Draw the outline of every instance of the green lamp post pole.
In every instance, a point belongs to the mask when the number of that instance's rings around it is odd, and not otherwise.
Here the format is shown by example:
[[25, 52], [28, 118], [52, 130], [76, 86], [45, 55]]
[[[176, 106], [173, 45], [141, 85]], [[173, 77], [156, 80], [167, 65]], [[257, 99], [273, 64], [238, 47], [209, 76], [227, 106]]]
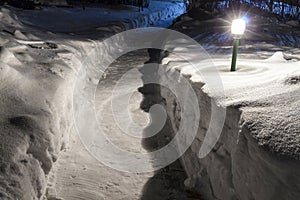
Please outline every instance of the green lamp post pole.
[[234, 40], [233, 51], [232, 55], [231, 70], [232, 72], [236, 71], [237, 56], [238, 52], [239, 41], [242, 36], [244, 33], [246, 26], [246, 24], [244, 20], [242, 19], [236, 19], [232, 21], [231, 30], [231, 34], [232, 32]]
[[239, 43], [239, 39], [235, 39], [234, 42], [233, 48], [232, 59], [231, 67], [231, 71], [236, 71], [236, 65], [238, 50]]

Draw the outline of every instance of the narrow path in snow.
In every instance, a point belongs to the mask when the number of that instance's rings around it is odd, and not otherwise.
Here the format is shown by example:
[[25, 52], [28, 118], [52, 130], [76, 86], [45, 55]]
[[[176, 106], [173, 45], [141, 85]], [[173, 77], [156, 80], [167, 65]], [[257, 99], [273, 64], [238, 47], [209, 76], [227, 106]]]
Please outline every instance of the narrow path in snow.
[[[81, 143], [78, 135], [71, 135], [71, 146], [67, 151], [62, 153], [56, 165], [56, 195], [52, 190], [52, 195], [65, 200], [83, 199], [86, 200], [99, 200], [103, 199], [116, 200], [122, 199], [127, 200], [133, 200], [137, 199], [148, 200], [163, 200], [168, 199], [195, 200], [200, 198], [185, 191], [183, 184], [186, 177], [181, 165], [178, 161], [165, 168], [155, 172], [145, 173], [128, 173], [115, 170], [103, 164], [91, 156]], [[121, 57], [116, 61], [106, 70], [105, 75], [99, 82], [96, 96], [98, 120], [100, 125], [104, 129], [107, 136], [112, 142], [120, 148], [130, 152], [147, 152], [148, 150], [158, 148], [163, 141], [169, 130], [167, 126], [155, 137], [146, 140], [129, 136], [122, 132], [116, 123], [111, 107], [112, 90], [117, 90], [115, 86], [122, 76], [131, 69], [140, 69], [149, 58], [146, 50], [140, 50], [138, 51], [129, 53]], [[150, 122], [150, 115], [139, 108], [143, 99], [142, 95], [138, 91], [137, 87], [129, 102], [129, 108], [131, 116], [137, 123], [146, 128]], [[138, 77], [132, 77], [127, 83], [136, 84], [140, 82], [142, 88], [142, 80]], [[114, 98], [120, 98], [115, 95]], [[51, 190], [49, 192], [51, 197]]]

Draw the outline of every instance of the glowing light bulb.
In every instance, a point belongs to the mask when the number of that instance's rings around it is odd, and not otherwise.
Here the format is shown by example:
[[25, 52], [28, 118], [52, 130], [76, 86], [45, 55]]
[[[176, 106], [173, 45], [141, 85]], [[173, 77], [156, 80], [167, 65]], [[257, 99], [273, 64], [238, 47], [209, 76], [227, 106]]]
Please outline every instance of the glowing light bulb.
[[246, 23], [244, 19], [236, 19], [232, 21], [231, 29], [231, 33], [234, 35], [243, 35], [246, 27]]

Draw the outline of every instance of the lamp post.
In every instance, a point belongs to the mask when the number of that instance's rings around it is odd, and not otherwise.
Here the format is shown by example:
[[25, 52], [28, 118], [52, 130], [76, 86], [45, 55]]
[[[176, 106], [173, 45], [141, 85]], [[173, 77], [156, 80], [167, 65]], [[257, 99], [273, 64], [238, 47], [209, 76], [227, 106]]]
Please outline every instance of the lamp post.
[[231, 33], [232, 33], [234, 39], [233, 52], [232, 56], [231, 71], [236, 71], [236, 63], [238, 51], [239, 41], [244, 33], [246, 27], [246, 23], [245, 20], [241, 19], [236, 19], [232, 21], [231, 29]]

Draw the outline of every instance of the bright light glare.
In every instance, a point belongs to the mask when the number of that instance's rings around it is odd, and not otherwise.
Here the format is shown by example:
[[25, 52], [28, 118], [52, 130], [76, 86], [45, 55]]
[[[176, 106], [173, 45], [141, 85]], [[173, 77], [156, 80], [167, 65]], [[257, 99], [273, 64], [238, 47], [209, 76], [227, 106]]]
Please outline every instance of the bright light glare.
[[236, 35], [240, 35], [244, 34], [245, 29], [246, 27], [246, 23], [244, 19], [236, 19], [232, 21], [231, 30], [232, 34]]

